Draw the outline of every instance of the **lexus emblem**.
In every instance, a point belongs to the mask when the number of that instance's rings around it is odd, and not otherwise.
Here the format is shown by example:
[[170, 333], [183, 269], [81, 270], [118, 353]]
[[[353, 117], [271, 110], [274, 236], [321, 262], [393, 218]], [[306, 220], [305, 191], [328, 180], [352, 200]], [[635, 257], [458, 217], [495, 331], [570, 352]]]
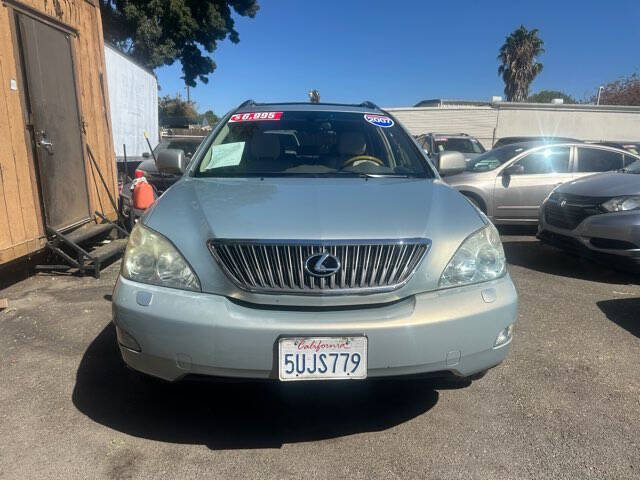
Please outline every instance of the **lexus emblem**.
[[307, 273], [315, 277], [328, 277], [336, 273], [341, 267], [340, 261], [334, 256], [326, 252], [312, 255], [306, 259], [304, 266]]

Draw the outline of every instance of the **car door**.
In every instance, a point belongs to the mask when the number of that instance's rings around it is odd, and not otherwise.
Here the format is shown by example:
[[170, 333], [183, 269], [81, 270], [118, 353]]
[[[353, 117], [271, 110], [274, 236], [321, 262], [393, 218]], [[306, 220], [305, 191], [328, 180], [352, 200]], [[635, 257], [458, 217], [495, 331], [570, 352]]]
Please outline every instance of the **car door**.
[[576, 167], [575, 177], [580, 177], [594, 173], [618, 170], [624, 167], [624, 153], [619, 151], [595, 147], [581, 146], [577, 148], [577, 158], [575, 163]]
[[500, 223], [524, 223], [537, 222], [539, 208], [543, 201], [556, 186], [572, 179], [573, 175], [571, 171], [571, 147], [550, 145], [535, 150], [525, 155], [502, 170], [496, 178], [494, 190], [494, 219]]

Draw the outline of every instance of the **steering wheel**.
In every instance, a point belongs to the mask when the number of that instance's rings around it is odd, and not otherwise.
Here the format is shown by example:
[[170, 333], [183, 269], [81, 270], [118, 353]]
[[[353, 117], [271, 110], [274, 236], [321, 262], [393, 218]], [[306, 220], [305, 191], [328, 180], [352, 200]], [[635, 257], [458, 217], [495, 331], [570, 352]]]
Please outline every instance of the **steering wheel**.
[[352, 157], [344, 162], [342, 168], [354, 165], [360, 161], [369, 162], [374, 163], [379, 166], [384, 166], [384, 161], [376, 157], [368, 155], [358, 155], [353, 157]]

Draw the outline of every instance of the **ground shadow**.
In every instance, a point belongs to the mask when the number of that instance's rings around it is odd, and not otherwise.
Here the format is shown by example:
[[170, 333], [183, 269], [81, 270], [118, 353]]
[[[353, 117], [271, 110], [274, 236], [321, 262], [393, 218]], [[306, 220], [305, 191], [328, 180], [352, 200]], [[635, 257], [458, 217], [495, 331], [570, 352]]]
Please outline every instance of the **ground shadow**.
[[606, 315], [608, 319], [626, 330], [635, 336], [640, 338], [640, 298], [624, 298], [622, 299], [615, 299], [600, 301], [596, 303], [602, 312]]
[[596, 282], [627, 285], [640, 283], [640, 276], [627, 273], [613, 269], [603, 264], [569, 253], [557, 248], [543, 244], [534, 237], [526, 240], [513, 240], [503, 239], [503, 245], [508, 263], [544, 273]]
[[538, 228], [537, 225], [500, 225], [496, 226], [498, 230], [501, 235], [510, 235], [531, 236], [535, 236]]
[[88, 347], [79, 366], [72, 399], [75, 406], [94, 421], [127, 434], [160, 441], [206, 445], [213, 449], [227, 449], [279, 447], [283, 444], [332, 438], [356, 433], [378, 431], [400, 424], [426, 412], [438, 402], [437, 388], [455, 388], [468, 386], [469, 382], [439, 386], [428, 380], [341, 383], [337, 382], [305, 383], [253, 382], [215, 383], [182, 382], [173, 384], [150, 380], [141, 380], [138, 375], [125, 367], [116, 346], [115, 328], [110, 323]]

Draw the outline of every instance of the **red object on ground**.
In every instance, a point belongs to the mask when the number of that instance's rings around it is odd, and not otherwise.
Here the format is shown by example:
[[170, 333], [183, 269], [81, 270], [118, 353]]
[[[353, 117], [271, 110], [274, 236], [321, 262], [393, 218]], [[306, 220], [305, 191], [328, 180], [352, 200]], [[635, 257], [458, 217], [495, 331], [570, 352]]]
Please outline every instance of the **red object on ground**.
[[155, 195], [153, 187], [146, 181], [139, 182], [134, 186], [132, 196], [132, 202], [134, 209], [145, 210], [151, 206], [155, 201]]

